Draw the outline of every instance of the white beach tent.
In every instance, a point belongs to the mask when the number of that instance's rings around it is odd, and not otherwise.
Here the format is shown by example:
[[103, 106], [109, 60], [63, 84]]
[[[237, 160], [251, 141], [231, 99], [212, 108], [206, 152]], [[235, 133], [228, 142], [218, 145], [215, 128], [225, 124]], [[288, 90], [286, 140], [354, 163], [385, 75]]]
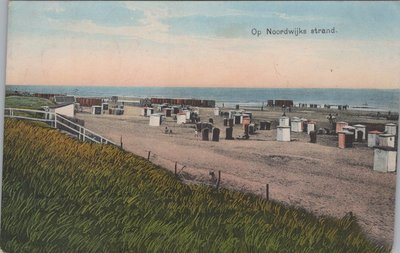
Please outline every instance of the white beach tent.
[[374, 147], [374, 160], [373, 169], [374, 171], [387, 172], [392, 172], [396, 171], [396, 158], [397, 152], [395, 148], [391, 147]]
[[214, 110], [214, 116], [219, 116], [220, 110], [218, 107], [215, 107]]
[[281, 141], [288, 142], [291, 140], [290, 133], [290, 126], [278, 126], [277, 129], [277, 141]]
[[185, 124], [186, 122], [186, 118], [187, 120], [186, 115], [186, 113], [179, 113], [175, 116], [177, 116], [177, 124]]
[[389, 123], [385, 124], [385, 132], [389, 134], [396, 135], [397, 133], [397, 125], [393, 123]]
[[291, 124], [291, 131], [294, 132], [302, 132], [303, 130], [302, 126], [302, 122], [301, 120], [297, 118], [298, 119], [292, 119]]
[[281, 117], [279, 119], [279, 126], [289, 126], [289, 118], [285, 116]]
[[157, 114], [152, 114], [150, 115], [149, 124], [151, 126], [160, 126], [162, 124], [163, 114], [159, 113], [155, 113]]
[[366, 127], [365, 125], [357, 124], [358, 125], [354, 125], [355, 129], [355, 139], [358, 139], [358, 131], [361, 131], [363, 134], [362, 140], [366, 140]]

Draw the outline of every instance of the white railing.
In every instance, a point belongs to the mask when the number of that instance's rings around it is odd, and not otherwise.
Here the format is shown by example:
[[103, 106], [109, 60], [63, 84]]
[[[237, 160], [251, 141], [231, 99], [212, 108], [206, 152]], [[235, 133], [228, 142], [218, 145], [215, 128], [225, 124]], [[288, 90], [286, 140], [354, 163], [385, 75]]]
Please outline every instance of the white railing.
[[[64, 130], [77, 136], [79, 140], [86, 141], [91, 141], [96, 143], [105, 144], [111, 144], [117, 146], [114, 142], [70, 120], [59, 114], [52, 112], [37, 110], [26, 109], [14, 108], [5, 108], [5, 117], [12, 118], [30, 120], [43, 122], [50, 123], [51, 126], [57, 129], [63, 127], [63, 131]], [[42, 117], [30, 117], [29, 114], [42, 114]], [[17, 115], [20, 114], [22, 113], [22, 115]]]

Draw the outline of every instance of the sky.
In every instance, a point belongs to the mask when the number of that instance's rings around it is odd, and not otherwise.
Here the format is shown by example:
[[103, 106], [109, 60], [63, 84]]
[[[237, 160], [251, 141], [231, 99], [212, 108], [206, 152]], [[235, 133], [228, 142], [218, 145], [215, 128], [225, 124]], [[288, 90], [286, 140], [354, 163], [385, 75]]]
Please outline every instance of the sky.
[[[221, 87], [294, 88], [357, 88], [396, 89], [400, 87], [400, 2], [202, 2], [186, 2], [40, 1], [10, 1], [9, 6], [7, 67], [7, 84], [45, 85], [126, 86]], [[279, 31], [287, 28], [306, 30], [306, 34], [267, 34], [267, 29]], [[334, 30], [335, 33], [311, 34], [313, 28]]]

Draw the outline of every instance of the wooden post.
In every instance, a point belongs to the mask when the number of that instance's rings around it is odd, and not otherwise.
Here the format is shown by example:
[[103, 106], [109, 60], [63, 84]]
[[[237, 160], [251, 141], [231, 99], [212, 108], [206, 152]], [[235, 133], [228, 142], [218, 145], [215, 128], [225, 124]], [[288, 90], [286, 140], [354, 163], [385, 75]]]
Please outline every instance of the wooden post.
[[269, 184], [266, 184], [266, 200], [269, 201]]
[[218, 179], [216, 188], [219, 189], [219, 187], [221, 179], [221, 172], [219, 169], [218, 174]]
[[147, 160], [150, 160], [151, 151], [148, 151], [148, 156]]
[[175, 162], [175, 166], [174, 171], [175, 176], [177, 176], [177, 162]]
[[120, 148], [123, 149], [122, 135], [121, 134], [120, 141]]
[[86, 131], [85, 130], [87, 129], [83, 128], [83, 141], [87, 140], [86, 139], [85, 136], [86, 138]]

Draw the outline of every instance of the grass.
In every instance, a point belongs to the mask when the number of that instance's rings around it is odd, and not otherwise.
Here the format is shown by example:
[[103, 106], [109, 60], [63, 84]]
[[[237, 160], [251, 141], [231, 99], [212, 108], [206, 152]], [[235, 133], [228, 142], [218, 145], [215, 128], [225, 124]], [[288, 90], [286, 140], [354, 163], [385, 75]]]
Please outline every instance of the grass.
[[54, 105], [54, 103], [53, 102], [49, 100], [44, 98], [23, 96], [9, 96], [5, 98], [5, 105], [7, 109], [7, 107], [14, 108], [32, 109], [36, 110], [41, 109], [41, 106], [47, 106]]
[[[43, 98], [27, 96], [8, 96], [5, 100], [5, 107], [8, 108], [28, 109], [37, 110], [42, 110], [41, 106], [50, 106], [55, 104], [53, 101]], [[43, 119], [45, 115], [43, 113], [33, 112], [28, 112], [14, 111], [13, 114], [15, 116], [20, 116], [34, 118], [38, 118]], [[38, 123], [43, 125], [44, 126], [48, 125], [45, 123]]]
[[112, 146], [78, 142], [53, 129], [45, 128], [22, 121], [5, 120], [4, 174], [1, 247], [7, 252], [212, 252], [388, 252], [388, 250], [367, 240], [353, 216], [348, 215], [340, 219], [317, 217], [306, 211], [289, 207], [251, 195], [223, 189], [217, 190], [209, 187], [183, 184], [167, 171], [141, 158]]

